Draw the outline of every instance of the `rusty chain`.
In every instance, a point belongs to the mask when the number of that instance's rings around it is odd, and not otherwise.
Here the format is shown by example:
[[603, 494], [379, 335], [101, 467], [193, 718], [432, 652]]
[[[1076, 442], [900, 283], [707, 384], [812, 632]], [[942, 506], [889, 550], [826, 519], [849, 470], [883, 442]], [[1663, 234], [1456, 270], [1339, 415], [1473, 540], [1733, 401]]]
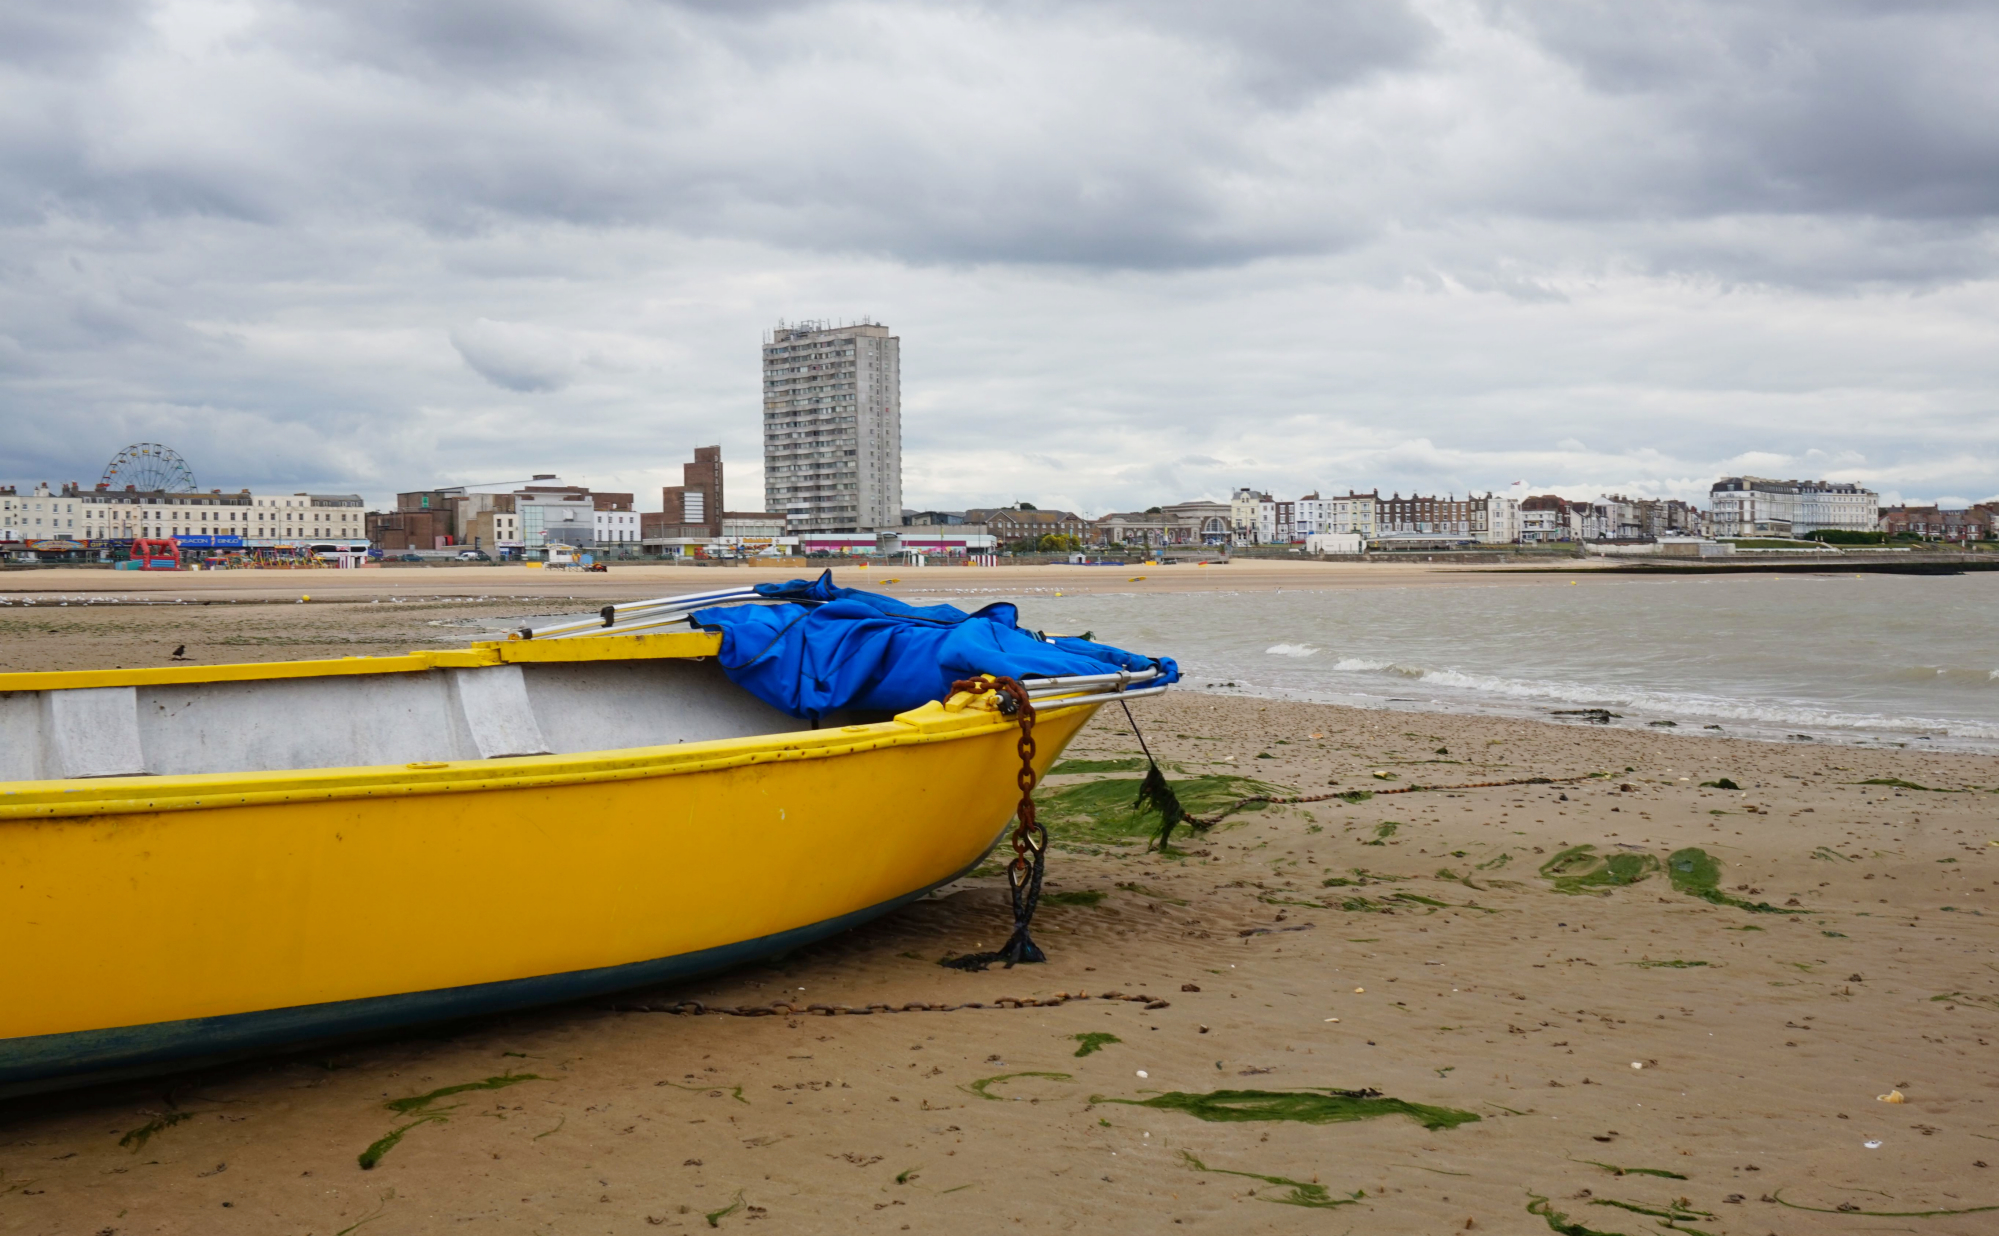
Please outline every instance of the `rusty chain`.
[[952, 693], [997, 694], [1000, 713], [1016, 718], [1021, 732], [1016, 747], [1021, 762], [1015, 778], [1020, 792], [1011, 842], [1015, 854], [1006, 871], [1015, 929], [1006, 943], [996, 952], [969, 954], [945, 960], [940, 964], [956, 969], [983, 970], [997, 960], [1010, 969], [1016, 964], [1045, 962], [1045, 953], [1032, 941], [1029, 929], [1041, 895], [1047, 844], [1046, 829], [1037, 822], [1033, 791], [1038, 780], [1032, 763], [1037, 749], [1033, 733], [1037, 713], [1023, 684], [1009, 677], [984, 677], [953, 682]]

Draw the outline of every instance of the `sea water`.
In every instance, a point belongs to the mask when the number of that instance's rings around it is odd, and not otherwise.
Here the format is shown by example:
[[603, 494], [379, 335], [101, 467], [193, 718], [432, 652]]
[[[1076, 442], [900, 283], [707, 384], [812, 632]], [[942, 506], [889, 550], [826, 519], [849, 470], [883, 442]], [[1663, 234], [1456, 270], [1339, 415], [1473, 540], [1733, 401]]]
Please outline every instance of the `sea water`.
[[1940, 577], [1830, 574], [1806, 576], [1576, 577], [1517, 580], [1184, 593], [1057, 593], [1059, 584], [1043, 589], [911, 596], [917, 604], [948, 598], [968, 607], [1004, 598], [1020, 605], [1022, 625], [1069, 635], [1090, 630], [1099, 640], [1131, 650], [1177, 658], [1192, 690], [1327, 702], [1370, 708], [1474, 712], [1591, 724], [1578, 710], [1601, 709], [1617, 715], [1602, 723], [1696, 734], [1999, 752], [1999, 573]]

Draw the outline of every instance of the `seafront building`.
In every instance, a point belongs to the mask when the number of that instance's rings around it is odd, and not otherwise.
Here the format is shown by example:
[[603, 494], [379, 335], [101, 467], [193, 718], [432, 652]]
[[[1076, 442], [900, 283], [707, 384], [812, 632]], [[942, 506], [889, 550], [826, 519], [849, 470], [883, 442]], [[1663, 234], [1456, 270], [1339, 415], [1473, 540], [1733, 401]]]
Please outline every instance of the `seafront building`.
[[530, 481], [412, 491], [398, 494], [396, 509], [367, 514], [368, 538], [383, 552], [474, 550], [495, 558], [539, 557], [552, 544], [583, 550], [629, 545], [636, 549], [641, 530], [633, 493], [592, 492], [588, 487], [564, 484], [553, 474], [537, 474]]
[[1000, 545], [1039, 544], [1043, 536], [1058, 536], [1073, 538], [1079, 543], [1086, 541], [1090, 532], [1090, 522], [1072, 512], [1061, 510], [1041, 510], [1029, 507], [994, 509], [972, 509], [965, 512], [969, 521], [975, 514]]
[[1802, 536], [1818, 530], [1875, 531], [1879, 522], [1879, 495], [1855, 484], [1824, 481], [1777, 480], [1752, 476], [1732, 476], [1719, 479], [1710, 491], [1710, 522], [1715, 537]]
[[695, 447], [692, 460], [682, 466], [682, 485], [662, 488], [661, 511], [639, 516], [641, 546], [646, 552], [681, 557], [711, 548], [729, 555], [795, 549], [796, 542], [784, 511], [733, 512], [726, 509], [725, 467], [720, 446]]
[[60, 537], [87, 547], [113, 546], [140, 538], [175, 539], [187, 550], [293, 550], [309, 545], [340, 549], [367, 548], [365, 505], [359, 494], [256, 494], [247, 489], [229, 493], [214, 489], [204, 493], [142, 492], [131, 486], [121, 490], [102, 485], [88, 491], [72, 484], [52, 493], [45, 484], [26, 501], [36, 507], [29, 518], [39, 521], [44, 502], [50, 509], [47, 534], [38, 522], [22, 530], [27, 542]]
[[1227, 545], [1230, 535], [1229, 518], [1230, 504], [1204, 499], [1164, 505], [1161, 511], [1185, 523], [1193, 532], [1193, 543], [1214, 546]]
[[[662, 509], [649, 527], [648, 536], [720, 536], [724, 504], [724, 467], [719, 446], [695, 447], [692, 461], [683, 465], [683, 484], [662, 488]], [[667, 527], [679, 530], [668, 533]]]
[[1999, 537], [1999, 503], [1978, 503], [1963, 509], [1944, 509], [1937, 506], [1902, 505], [1885, 508], [1880, 512], [1880, 530], [1892, 536], [1908, 536], [1957, 543], [1965, 543]]
[[791, 532], [859, 533], [900, 528], [902, 506], [899, 338], [874, 322], [835, 327], [822, 322], [805, 322], [777, 327], [765, 337], [762, 353], [765, 510], [785, 513]]

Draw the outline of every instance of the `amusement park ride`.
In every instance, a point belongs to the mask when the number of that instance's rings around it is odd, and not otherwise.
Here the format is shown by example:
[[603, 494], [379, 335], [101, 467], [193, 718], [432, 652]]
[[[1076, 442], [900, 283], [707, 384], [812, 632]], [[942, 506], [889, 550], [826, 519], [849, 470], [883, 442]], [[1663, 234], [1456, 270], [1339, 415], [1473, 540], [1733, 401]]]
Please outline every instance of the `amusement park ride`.
[[148, 442], [128, 445], [116, 454], [107, 466], [100, 480], [100, 488], [120, 489], [129, 486], [142, 493], [197, 493], [196, 481], [189, 465], [173, 450], [161, 444]]

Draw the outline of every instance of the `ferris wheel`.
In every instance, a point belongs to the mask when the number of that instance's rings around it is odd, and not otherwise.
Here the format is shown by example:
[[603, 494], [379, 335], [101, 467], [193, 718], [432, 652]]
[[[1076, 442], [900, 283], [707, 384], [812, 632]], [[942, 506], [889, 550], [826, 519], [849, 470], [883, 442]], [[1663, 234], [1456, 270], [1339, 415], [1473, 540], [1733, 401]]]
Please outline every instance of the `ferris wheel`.
[[115, 490], [130, 486], [141, 492], [189, 493], [197, 491], [195, 479], [187, 463], [174, 450], [157, 443], [136, 443], [123, 448], [107, 466], [99, 483]]

